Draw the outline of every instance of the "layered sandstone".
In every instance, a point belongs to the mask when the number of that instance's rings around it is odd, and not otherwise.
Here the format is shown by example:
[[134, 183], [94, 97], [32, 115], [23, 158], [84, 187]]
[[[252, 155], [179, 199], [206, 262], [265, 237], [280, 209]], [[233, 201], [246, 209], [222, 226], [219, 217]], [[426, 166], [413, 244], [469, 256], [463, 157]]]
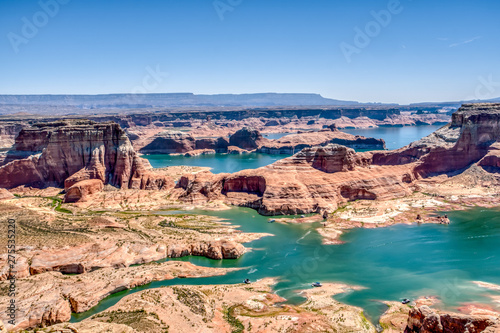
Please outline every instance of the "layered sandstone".
[[[166, 263], [116, 269], [104, 269], [76, 276], [65, 276], [57, 272], [49, 272], [29, 277], [17, 281], [16, 289], [17, 293], [16, 302], [17, 309], [15, 325], [11, 325], [7, 322], [8, 318], [5, 310], [0, 314], [0, 318], [9, 330], [15, 331], [35, 327], [44, 327], [70, 320], [72, 312], [78, 313], [86, 311], [98, 304], [101, 300], [110, 295], [123, 290], [129, 289], [156, 281], [170, 280], [179, 277], [203, 277], [223, 275], [236, 269], [199, 267], [187, 262], [164, 262]], [[0, 298], [0, 305], [6, 308], [11, 299], [3, 294]], [[8, 285], [9, 281], [0, 282], [0, 287], [4, 288]]]
[[0, 123], [0, 149], [3, 148], [9, 148], [15, 143], [15, 139], [18, 134], [25, 126], [24, 124], [20, 123]]
[[139, 152], [146, 154], [183, 154], [187, 152], [192, 151], [196, 149], [196, 140], [192, 135], [188, 134], [178, 131], [173, 132], [169, 131], [165, 131], [158, 134], [152, 137], [150, 142], [143, 147]]
[[82, 180], [99, 179], [105, 184], [109, 184], [121, 188], [162, 189], [174, 185], [171, 180], [155, 173], [147, 161], [139, 157], [134, 150], [125, 132], [115, 123], [97, 123], [90, 121], [80, 120], [78, 121], [64, 121], [34, 125], [32, 128], [22, 130], [17, 137], [14, 149], [10, 151], [7, 157], [8, 163], [0, 167], [0, 188], [12, 188], [22, 185], [41, 187], [52, 185], [68, 188]]
[[258, 151], [263, 153], [278, 154], [294, 154], [305, 148], [309, 148], [315, 146], [322, 146], [330, 144], [338, 144], [357, 149], [385, 149], [385, 142], [381, 139], [368, 138], [353, 135], [336, 130], [336, 126], [329, 126], [331, 128], [317, 132], [310, 132], [288, 135], [277, 140], [273, 140], [259, 147]]
[[309, 148], [314, 146], [332, 144], [340, 144], [357, 149], [385, 149], [385, 143], [383, 140], [352, 135], [338, 131], [334, 125], [325, 125], [325, 129], [318, 131], [300, 133], [286, 136], [278, 140], [272, 140], [264, 138], [260, 132], [254, 128], [250, 127], [244, 127], [238, 130], [229, 136], [229, 141], [225, 137], [211, 138], [195, 138], [193, 135], [181, 132], [171, 131], [165, 131], [155, 135], [147, 140], [146, 144], [140, 148], [140, 152], [146, 154], [184, 154], [187, 156], [194, 156], [202, 154], [203, 152], [228, 153], [243, 153], [253, 151], [268, 154], [293, 154], [305, 148]]
[[339, 203], [359, 199], [389, 199], [404, 196], [412, 192], [411, 184], [414, 179], [412, 172], [412, 165], [390, 167], [370, 166], [364, 158], [355, 154], [353, 150], [342, 146], [332, 145], [307, 149], [292, 157], [282, 160], [268, 166], [254, 170], [245, 170], [231, 175], [225, 174], [214, 175], [208, 172], [183, 177], [178, 183], [178, 188], [174, 193], [181, 200], [196, 204], [216, 200], [223, 200], [231, 204], [253, 208], [265, 215], [298, 214], [335, 210]]
[[332, 296], [350, 290], [349, 286], [337, 284], [327, 284], [322, 288], [305, 290], [302, 295], [307, 298], [307, 303], [300, 305], [278, 304], [285, 300], [272, 292], [272, 286], [276, 281], [269, 279], [262, 279], [249, 285], [243, 284], [198, 286], [192, 285], [169, 286], [162, 288], [146, 290], [125, 297], [112, 307], [81, 322], [125, 323], [140, 332], [180, 332], [339, 332], [376, 333], [375, 327], [362, 317], [362, 309], [337, 302]]
[[104, 186], [103, 182], [99, 179], [87, 179], [89, 180], [84, 180], [76, 183], [68, 188], [64, 198], [64, 202], [67, 203], [73, 202], [84, 201], [88, 200], [88, 197], [95, 193], [99, 192], [103, 190]]
[[247, 150], [254, 150], [260, 147], [264, 144], [270, 140], [263, 138], [260, 132], [255, 129], [247, 127], [245, 127], [230, 136], [229, 143], [231, 146], [235, 146]]
[[440, 313], [433, 310], [426, 306], [422, 306], [410, 310], [407, 326], [404, 332], [407, 333], [444, 333], [448, 332], [459, 333], [495, 333], [500, 331], [500, 321], [498, 317], [488, 316], [477, 316], [448, 313]]
[[[202, 173], [185, 177], [179, 181], [175, 195], [181, 200], [195, 204], [216, 200], [222, 200], [231, 204], [253, 208], [266, 215], [297, 214], [335, 210], [340, 203], [362, 199], [367, 200], [400, 198], [412, 193], [416, 188], [419, 180], [438, 175], [452, 176], [477, 163], [487, 171], [498, 171], [498, 142], [500, 138], [500, 104], [469, 104], [463, 106], [453, 117], [453, 122], [427, 137], [398, 150], [389, 152], [381, 151], [359, 153], [336, 146], [318, 146], [306, 149], [291, 157], [262, 168], [254, 170], [246, 170], [233, 174], [213, 175], [209, 173]], [[329, 135], [337, 131], [320, 132]]]

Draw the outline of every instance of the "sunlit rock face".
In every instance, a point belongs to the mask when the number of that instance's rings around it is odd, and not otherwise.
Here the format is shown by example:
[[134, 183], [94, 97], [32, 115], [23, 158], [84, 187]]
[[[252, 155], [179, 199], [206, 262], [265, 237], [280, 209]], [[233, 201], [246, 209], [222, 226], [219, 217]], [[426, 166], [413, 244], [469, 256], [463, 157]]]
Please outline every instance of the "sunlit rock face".
[[51, 186], [64, 186], [68, 188], [77, 182], [89, 179], [99, 179], [105, 184], [109, 184], [122, 188], [154, 188], [159, 189], [170, 184], [167, 178], [154, 179], [149, 163], [138, 156], [134, 150], [126, 134], [118, 124], [112, 122], [100, 123], [82, 120], [39, 124], [21, 131], [16, 139], [15, 147], [7, 155], [9, 162], [0, 168], [0, 187], [7, 188], [13, 188], [22, 185], [40, 187]]

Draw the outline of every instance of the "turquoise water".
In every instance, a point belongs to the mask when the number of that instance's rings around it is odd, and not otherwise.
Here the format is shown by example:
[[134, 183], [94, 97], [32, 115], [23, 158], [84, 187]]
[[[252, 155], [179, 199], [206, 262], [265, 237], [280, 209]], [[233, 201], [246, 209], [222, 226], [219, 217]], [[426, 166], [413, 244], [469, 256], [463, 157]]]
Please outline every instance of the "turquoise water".
[[276, 292], [294, 304], [304, 301], [295, 290], [308, 288], [313, 281], [330, 282], [340, 282], [368, 288], [360, 291], [354, 291], [335, 297], [341, 302], [362, 307], [368, 319], [375, 323], [386, 308], [379, 300], [397, 301], [406, 298], [414, 298], [426, 295], [437, 295], [442, 299], [444, 308], [453, 309], [465, 302], [478, 302], [493, 305], [486, 295], [488, 291], [474, 285], [471, 281], [479, 280], [500, 285], [500, 210], [475, 209], [470, 211], [448, 213], [452, 223], [448, 225], [402, 225], [376, 229], [355, 229], [344, 234], [342, 240], [346, 243], [339, 245], [322, 245], [320, 236], [315, 230], [320, 224], [285, 225], [276, 223], [267, 223], [268, 218], [258, 215], [255, 211], [244, 208], [234, 208], [228, 211], [214, 212], [201, 211], [196, 213], [218, 216], [238, 225], [244, 232], [264, 232], [274, 234], [246, 245], [254, 249], [237, 260], [216, 261], [200, 257], [189, 257], [176, 260], [189, 261], [200, 266], [221, 267], [245, 267], [245, 270], [218, 277], [191, 279], [180, 279], [157, 282], [110, 296], [89, 312], [73, 316], [72, 321], [79, 321], [116, 303], [125, 295], [145, 289], [178, 284], [225, 284], [240, 283], [246, 278], [254, 280], [266, 277], [277, 277], [281, 280], [275, 287]]
[[[235, 155], [219, 154], [190, 157], [166, 155], [147, 155], [143, 157], [148, 159], [154, 168], [158, 168], [183, 165], [190, 166], [211, 167], [213, 173], [217, 174], [222, 173], [232, 173], [247, 169], [254, 169], [271, 164], [290, 155], [277, 155], [257, 154], [253, 153], [251, 154]], [[383, 138], [386, 142], [387, 149], [397, 149], [428, 135], [442, 126], [432, 126], [383, 127], [371, 129], [347, 129], [343, 131], [356, 135], [360, 135], [368, 137]], [[268, 134], [267, 138], [274, 139], [278, 139], [290, 133], [280, 133], [276, 134]]]
[[216, 174], [223, 173], [232, 173], [247, 169], [254, 169], [271, 164], [290, 155], [272, 155], [256, 153], [244, 154], [239, 155], [227, 154], [222, 154], [204, 155], [192, 157], [185, 157], [181, 155], [177, 156], [167, 155], [147, 155], [142, 157], [146, 157], [154, 168], [160, 168], [170, 166], [175, 166], [184, 165], [189, 166], [208, 167], [212, 168], [212, 172]]
[[423, 125], [421, 126], [389, 127], [384, 127], [364, 129], [341, 129], [341, 131], [355, 135], [359, 135], [367, 137], [371, 137], [379, 139], [381, 138], [385, 140], [387, 149], [392, 150], [403, 147], [432, 133], [444, 125]]

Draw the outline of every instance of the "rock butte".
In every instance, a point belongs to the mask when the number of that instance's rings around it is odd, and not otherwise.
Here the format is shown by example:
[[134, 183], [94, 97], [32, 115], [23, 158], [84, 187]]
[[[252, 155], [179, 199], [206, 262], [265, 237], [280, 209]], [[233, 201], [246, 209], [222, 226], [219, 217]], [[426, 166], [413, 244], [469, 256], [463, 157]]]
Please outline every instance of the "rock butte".
[[[124, 131], [115, 123], [98, 123], [91, 121], [77, 120], [79, 121], [64, 121], [34, 125], [32, 128], [22, 130], [17, 137], [14, 148], [8, 152], [4, 165], [0, 166], [0, 187], [9, 189], [22, 185], [44, 187], [51, 185], [64, 186], [67, 190], [79, 182], [94, 179], [121, 188], [153, 189], [158, 190], [173, 187], [173, 180], [154, 171], [147, 160], [141, 158], [137, 155]], [[72, 190], [71, 201], [75, 200], [78, 191], [82, 196], [101, 186], [96, 183], [85, 182]]]
[[258, 130], [250, 127], [245, 127], [237, 131], [227, 139], [223, 137], [213, 138], [206, 138], [196, 139], [193, 135], [181, 132], [164, 131], [153, 136], [145, 140], [141, 143], [140, 152], [146, 154], [184, 154], [187, 156], [194, 156], [203, 154], [218, 153], [240, 153], [252, 151], [269, 154], [293, 154], [305, 148], [332, 143], [340, 144], [354, 148], [369, 149], [381, 149], [385, 148], [385, 142], [380, 139], [367, 138], [344, 133], [336, 129], [335, 124], [316, 132], [304, 132], [286, 136], [278, 140], [272, 140], [264, 138]]
[[356, 153], [351, 149], [335, 145], [307, 148], [292, 157], [281, 160], [271, 165], [254, 170], [245, 170], [232, 174], [214, 175], [208, 172], [199, 173], [181, 178], [174, 193], [178, 199], [191, 204], [199, 204], [214, 200], [222, 200], [230, 204], [254, 208], [264, 215], [300, 214], [335, 210], [341, 203], [362, 199], [373, 200], [377, 199], [384, 200], [403, 197], [412, 193], [419, 181], [435, 176], [456, 174], [475, 164], [487, 171], [495, 173], [500, 170], [498, 166], [500, 130], [500, 104], [466, 104], [453, 115], [452, 122], [425, 138], [398, 150]]
[[407, 326], [404, 332], [407, 333], [435, 333], [458, 332], [477, 333], [481, 332], [486, 333], [496, 333], [500, 332], [500, 322], [498, 317], [492, 316], [473, 316], [460, 314], [446, 313], [440, 313], [432, 310], [427, 306], [421, 306], [421, 307], [410, 309]]

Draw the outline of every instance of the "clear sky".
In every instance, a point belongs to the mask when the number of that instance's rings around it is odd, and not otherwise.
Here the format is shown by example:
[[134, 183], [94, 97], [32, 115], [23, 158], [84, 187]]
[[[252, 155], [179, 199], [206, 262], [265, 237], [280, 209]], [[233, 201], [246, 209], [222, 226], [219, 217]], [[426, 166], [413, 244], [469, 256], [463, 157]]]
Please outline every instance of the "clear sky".
[[0, 0], [0, 94], [89, 94], [145, 92], [242, 93], [271, 92], [320, 93], [325, 97], [366, 102], [411, 102], [461, 100], [472, 98], [491, 98], [500, 96], [500, 0], [400, 0], [321, 0], [136, 0]]

